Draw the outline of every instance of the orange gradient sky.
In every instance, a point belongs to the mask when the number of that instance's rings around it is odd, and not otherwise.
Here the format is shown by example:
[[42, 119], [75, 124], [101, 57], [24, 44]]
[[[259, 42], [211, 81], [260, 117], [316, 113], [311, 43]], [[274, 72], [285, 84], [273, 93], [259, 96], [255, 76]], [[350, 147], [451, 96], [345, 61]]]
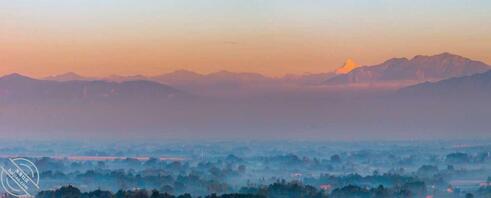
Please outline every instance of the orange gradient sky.
[[199, 0], [129, 1], [123, 0], [89, 1], [84, 0], [44, 1], [0, 1], [0, 75], [16, 72], [36, 77], [40, 77], [67, 72], [73, 72], [90, 76], [102, 76], [114, 74], [127, 75], [139, 74], [156, 75], [179, 69], [185, 69], [205, 73], [223, 70], [242, 72], [257, 72], [276, 77], [287, 73], [328, 72], [343, 64], [345, 58], [352, 58], [361, 65], [376, 64], [393, 57], [410, 57], [420, 54], [430, 55], [445, 52], [452, 52], [469, 58], [491, 63], [491, 22], [490, 1], [429, 1], [349, 0], [345, 1], [241, 0]]

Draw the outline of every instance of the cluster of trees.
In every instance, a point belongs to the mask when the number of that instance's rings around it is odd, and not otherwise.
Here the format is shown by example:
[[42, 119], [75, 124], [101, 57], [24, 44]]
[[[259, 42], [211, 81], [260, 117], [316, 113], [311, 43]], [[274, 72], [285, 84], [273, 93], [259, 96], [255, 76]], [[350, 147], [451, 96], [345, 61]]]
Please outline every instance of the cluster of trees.
[[[77, 188], [73, 186], [69, 185], [70, 186], [65, 186], [55, 190], [43, 191], [39, 192], [36, 196], [38, 198], [176, 198], [176, 196], [171, 195], [167, 193], [161, 193], [156, 190], [149, 192], [145, 190], [131, 190], [125, 191], [121, 190], [116, 193], [112, 193], [111, 191], [97, 190], [89, 192], [82, 192]], [[177, 196], [177, 198], [191, 198], [191, 194], [182, 194], [184, 195]]]
[[187, 193], [179, 195], [173, 195], [166, 192], [160, 192], [156, 190], [152, 190], [150, 191], [142, 189], [126, 190], [120, 190], [115, 193], [110, 192], [112, 191], [97, 190], [89, 192], [82, 192], [77, 188], [71, 185], [62, 187], [58, 189], [39, 192], [36, 196], [38, 198], [190, 198], [194, 197], [205, 198], [265, 198], [269, 197], [274, 198], [327, 198], [328, 194], [326, 192], [318, 190], [314, 187], [297, 183], [288, 183], [284, 182], [276, 183], [267, 186], [257, 187], [259, 188], [251, 187], [243, 188], [240, 193], [220, 194], [221, 195], [213, 194], [202, 196], [193, 196]]
[[239, 194], [257, 195], [265, 197], [275, 197], [279, 198], [283, 197], [309, 198], [320, 198], [327, 197], [327, 192], [323, 191], [324, 190], [319, 190], [312, 186], [303, 184], [298, 182], [286, 182], [285, 180], [281, 180], [269, 185], [264, 185], [257, 187], [244, 187], [239, 190]]
[[156, 190], [135, 189], [131, 190], [120, 190], [115, 193], [103, 190], [97, 190], [89, 192], [82, 192], [77, 188], [71, 185], [62, 187], [55, 190], [41, 191], [35, 196], [38, 198], [190, 198], [194, 197], [203, 198], [329, 198], [391, 198], [395, 197], [400, 198], [425, 197], [428, 195], [433, 195], [433, 197], [464, 197], [468, 198], [479, 197], [491, 197], [491, 187], [483, 187], [472, 193], [429, 192], [424, 182], [410, 182], [392, 187], [387, 188], [382, 185], [372, 188], [353, 185], [348, 185], [340, 188], [336, 188], [329, 192], [317, 189], [315, 187], [297, 182], [291, 182], [279, 181], [273, 184], [254, 187], [243, 187], [238, 193], [222, 194], [212, 194], [200, 196], [194, 196], [188, 193], [178, 195], [174, 195], [169, 193]]
[[[76, 185], [82, 192], [80, 196], [93, 196], [88, 194], [98, 192], [93, 190], [102, 188], [114, 192], [134, 193], [134, 189], [155, 189], [159, 192], [163, 192], [162, 197], [188, 193], [203, 196], [238, 196], [251, 195], [269, 197], [280, 197], [282, 193], [299, 197], [313, 197], [326, 196], [325, 192], [320, 191], [321, 186], [329, 185], [329, 197], [342, 197], [346, 193], [374, 197], [382, 195], [399, 196], [408, 195], [407, 185], [422, 182], [433, 191], [445, 192], [452, 181], [461, 178], [480, 178], [491, 173], [489, 153], [480, 148], [473, 150], [465, 150], [445, 152], [427, 151], [423, 149], [411, 150], [406, 148], [397, 150], [377, 150], [365, 149], [343, 152], [339, 151], [321, 154], [313, 152], [310, 144], [297, 152], [270, 150], [262, 148], [246, 147], [227, 151], [226, 147], [213, 146], [213, 155], [180, 161], [169, 161], [152, 158], [144, 160], [133, 158], [127, 158], [99, 161], [62, 159], [45, 157], [32, 159], [39, 168], [42, 182], [41, 189], [51, 189], [68, 184]], [[296, 183], [276, 182], [282, 179], [289, 181], [301, 181], [304, 185]], [[472, 169], [478, 163], [483, 169]], [[485, 194], [487, 189], [481, 189], [479, 194]], [[150, 197], [153, 192], [141, 191], [147, 193]], [[259, 149], [254, 152], [244, 152]], [[477, 184], [472, 190], [478, 188]], [[229, 194], [237, 192], [241, 194]]]
[[[184, 175], [173, 176], [164, 173], [160, 174], [158, 170], [149, 170], [136, 173], [136, 174], [122, 170], [90, 170], [83, 173], [81, 173], [66, 175], [60, 172], [43, 172], [41, 176], [45, 181], [45, 183], [53, 180], [57, 180], [61, 182], [68, 182], [75, 184], [86, 185], [88, 189], [94, 189], [102, 186], [113, 190], [122, 189], [131, 189], [136, 187], [154, 189], [171, 193], [177, 193], [190, 192], [198, 194], [219, 193], [232, 192], [232, 187], [221, 179], [214, 178], [214, 179], [203, 177], [207, 174], [197, 172]], [[224, 174], [224, 171], [220, 169], [210, 169], [211, 174]]]
[[[240, 192], [241, 193], [271, 197], [273, 193], [286, 191], [286, 194], [293, 194], [299, 197], [318, 197], [320, 192], [315, 189], [328, 183], [330, 190], [336, 189], [331, 196], [340, 196], [347, 192], [373, 196], [381, 194], [388, 194], [392, 196], [411, 195], [406, 188], [410, 184], [416, 184], [423, 181], [427, 186], [431, 186], [441, 191], [445, 191], [449, 185], [448, 181], [451, 174], [468, 174], [464, 171], [459, 171], [448, 169], [439, 170], [437, 166], [431, 165], [422, 165], [414, 174], [404, 175], [389, 172], [381, 174], [377, 172], [370, 175], [363, 176], [358, 174], [338, 175], [322, 174], [318, 177], [306, 176], [301, 179], [305, 186], [294, 183], [288, 183], [276, 180], [261, 180], [257, 183], [249, 180], [245, 183], [237, 183], [232, 179], [243, 177], [246, 170], [245, 165], [226, 166], [228, 165], [217, 166], [218, 163], [208, 163], [200, 163], [189, 171], [181, 171], [176, 175], [159, 168], [149, 168], [138, 171], [120, 169], [116, 170], [102, 169], [88, 170], [84, 172], [75, 172], [66, 174], [62, 172], [45, 171], [40, 174], [43, 180], [44, 189], [69, 183], [81, 186], [83, 191], [88, 191], [100, 188], [116, 191], [120, 189], [125, 190], [138, 188], [145, 189], [153, 189], [171, 194], [177, 194], [190, 193], [194, 195], [206, 195], [214, 193], [221, 194]], [[165, 165], [171, 169], [178, 169], [189, 166], [178, 163], [166, 163]], [[305, 161], [292, 156], [281, 157], [288, 162], [295, 161]], [[354, 186], [362, 186], [365, 188], [347, 188]], [[232, 161], [241, 161], [238, 159], [228, 159]], [[418, 192], [422, 192], [423, 188], [419, 188]], [[59, 181], [59, 183], [50, 183], [53, 181]], [[378, 185], [391, 188], [382, 188]], [[246, 185], [249, 187], [239, 188]], [[270, 183], [274, 184], [265, 187]], [[411, 192], [415, 192], [414, 188]]]
[[351, 184], [354, 185], [369, 186], [374, 184], [378, 184], [386, 186], [401, 185], [410, 182], [419, 181], [419, 179], [415, 177], [411, 176], [406, 176], [397, 174], [385, 173], [383, 174], [376, 174], [364, 176], [358, 174], [338, 175], [325, 174], [321, 174], [318, 178], [314, 177], [305, 178], [304, 181], [305, 183], [317, 186], [324, 184], [330, 184], [339, 187], [346, 186]]

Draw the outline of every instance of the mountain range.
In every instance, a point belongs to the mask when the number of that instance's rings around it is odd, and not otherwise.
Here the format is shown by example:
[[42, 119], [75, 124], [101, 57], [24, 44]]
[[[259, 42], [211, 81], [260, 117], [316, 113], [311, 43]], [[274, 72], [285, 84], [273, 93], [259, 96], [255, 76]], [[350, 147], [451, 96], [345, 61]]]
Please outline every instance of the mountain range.
[[403, 88], [398, 92], [407, 96], [411, 95], [426, 96], [441, 96], [449, 98], [453, 97], [455, 98], [460, 97], [464, 97], [477, 98], [477, 99], [491, 96], [491, 71], [480, 73], [473, 75], [460, 77], [456, 77], [436, 82], [427, 82]]
[[363, 66], [355, 69], [348, 73], [339, 75], [326, 80], [326, 84], [366, 84], [389, 83], [399, 83], [405, 85], [409, 83], [414, 84], [427, 81], [437, 81], [450, 78], [470, 75], [483, 72], [491, 69], [491, 67], [483, 62], [471, 60], [460, 56], [448, 53], [444, 53], [432, 56], [428, 56], [418, 55], [411, 59], [403, 58], [395, 58], [388, 60], [381, 64], [370, 66]]
[[389, 84], [398, 87], [402, 87], [428, 81], [433, 82], [454, 77], [465, 76], [484, 72], [491, 69], [491, 66], [479, 61], [472, 60], [456, 55], [448, 53], [437, 54], [439, 55], [428, 56], [418, 55], [411, 59], [403, 58], [396, 58], [390, 59], [380, 64], [368, 66], [360, 66], [351, 59], [347, 59], [345, 64], [333, 71], [326, 71], [325, 73], [303, 74], [292, 74], [274, 78], [255, 73], [241, 73], [225, 71], [214, 72], [207, 74], [200, 74], [195, 72], [184, 70], [180, 70], [156, 76], [145, 76], [141, 75], [129, 76], [121, 76], [115, 75], [99, 78], [81, 76], [72, 72], [59, 75], [46, 77], [46, 80], [64, 81], [79, 80], [102, 80], [119, 82], [131, 80], [144, 80], [153, 81], [165, 84], [189, 91], [196, 91], [205, 89], [224, 90], [235, 90], [246, 87], [253, 87], [287, 85], [295, 85], [299, 86], [312, 85], [336, 85], [336, 86], [365, 84], [372, 85]]
[[[64, 81], [40, 80], [34, 79], [14, 73], [0, 78], [0, 102], [32, 102], [36, 103], [46, 101], [52, 102], [81, 101], [111, 100], [115, 99], [122, 100], [131, 100], [140, 99], [145, 100], [168, 99], [185, 93], [166, 85], [150, 81], [138, 80], [119, 82], [115, 82], [96, 80], [74, 80]], [[73, 74], [71, 77], [75, 77]]]
[[[88, 78], [73, 74], [54, 76], [41, 80], [15, 74], [0, 77], [0, 130], [30, 136], [55, 136], [62, 137], [74, 135], [120, 137], [130, 133], [138, 133], [145, 137], [174, 138], [190, 137], [195, 138], [213, 137], [228, 138], [279, 138], [305, 138], [312, 139], [327, 138], [338, 139], [412, 137], [431, 138], [481, 136], [489, 133], [491, 109], [491, 72], [484, 63], [445, 53], [434, 56], [417, 56], [411, 59], [391, 59], [379, 65], [357, 67], [345, 74], [328, 73], [301, 75], [315, 79], [320, 83], [297, 83], [296, 77], [271, 78], [259, 74], [247, 73], [218, 72], [206, 75], [182, 70], [154, 77], [136, 76], [129, 77], [113, 76], [107, 79]], [[352, 81], [335, 83], [332, 87], [329, 80], [340, 79], [346, 75], [358, 75], [359, 70], [376, 72], [381, 75], [367, 82], [385, 82], [413, 80], [425, 82], [396, 89], [343, 89]], [[249, 97], [209, 97], [200, 93], [209, 89], [242, 91]], [[278, 88], [286, 84], [295, 84], [297, 88], [287, 91]], [[269, 87], [259, 94], [251, 94], [256, 87]], [[296, 83], [287, 82], [293, 78]]]

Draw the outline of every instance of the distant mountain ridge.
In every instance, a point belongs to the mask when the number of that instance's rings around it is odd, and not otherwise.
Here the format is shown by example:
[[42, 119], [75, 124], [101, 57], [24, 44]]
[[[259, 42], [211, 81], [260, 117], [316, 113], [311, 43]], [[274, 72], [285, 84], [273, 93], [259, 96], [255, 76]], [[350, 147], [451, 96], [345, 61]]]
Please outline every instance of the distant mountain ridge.
[[[216, 97], [181, 97], [183, 93], [179, 89], [155, 82], [142, 80], [120, 82], [98, 81], [71, 81], [61, 82], [45, 80], [38, 80], [15, 74], [0, 77], [0, 131], [13, 131], [30, 135], [53, 135], [64, 137], [68, 135], [91, 134], [96, 137], [101, 134], [106, 134], [112, 138], [135, 133], [157, 137], [201, 137], [205, 136], [222, 137], [248, 137], [254, 135], [260, 136], [266, 133], [274, 133], [274, 137], [290, 137], [299, 138], [308, 136], [316, 139], [323, 138], [366, 138], [409, 137], [436, 138], [456, 137], [460, 138], [477, 137], [481, 135], [489, 135], [491, 108], [491, 71], [468, 76], [451, 78], [437, 82], [429, 82], [397, 90], [387, 90], [369, 92], [345, 89], [339, 90], [322, 86], [309, 91], [297, 90], [288, 93], [274, 92], [249, 98], [233, 97], [220, 98]], [[184, 77], [195, 74], [183, 72]], [[228, 75], [226, 72], [217, 75]]]
[[255, 83], [271, 82], [273, 79], [257, 73], [240, 72], [236, 72], [222, 71], [210, 73], [205, 75], [185, 70], [179, 70], [174, 72], [152, 77], [148, 77], [149, 79], [164, 83], [171, 84], [176, 84], [188, 82], [204, 83], [208, 84], [227, 83], [238, 83], [242, 82]]
[[310, 73], [285, 75], [284, 77], [273, 77], [265, 76], [259, 73], [222, 71], [214, 72], [207, 74], [202, 74], [186, 70], [175, 70], [177, 71], [154, 76], [135, 75], [131, 76], [111, 75], [111, 76], [95, 78], [96, 77], [87, 77], [81, 76], [72, 72], [43, 78], [47, 80], [62, 81], [88, 81], [99, 80], [111, 82], [121, 82], [135, 80], [143, 80], [152, 81], [168, 85], [183, 90], [192, 92], [196, 91], [201, 92], [207, 89], [213, 92], [218, 92], [239, 91], [239, 89], [252, 87], [257, 88], [272, 86], [297, 85], [319, 85], [326, 79], [336, 75], [332, 72], [330, 73], [308, 74]]
[[456, 77], [436, 82], [427, 82], [403, 88], [399, 90], [400, 94], [415, 96], [435, 96], [435, 95], [443, 97], [447, 96], [456, 97], [480, 98], [483, 96], [491, 96], [491, 71], [487, 71], [487, 72], [471, 75], [470, 76]]
[[433, 82], [450, 78], [470, 75], [484, 72], [491, 69], [491, 66], [479, 61], [475, 61], [464, 57], [448, 53], [442, 53], [437, 55], [429, 56], [418, 55], [411, 59], [403, 58], [392, 58], [380, 64], [371, 66], [360, 66], [351, 59], [347, 59], [344, 65], [331, 72], [320, 73], [292, 74], [281, 77], [271, 77], [256, 73], [242, 72], [219, 71], [207, 74], [202, 74], [186, 70], [180, 70], [155, 76], [146, 76], [140, 75], [126, 76], [114, 75], [100, 78], [86, 77], [81, 76], [72, 72], [44, 78], [48, 80], [64, 81], [81, 80], [101, 80], [119, 82], [134, 80], [144, 80], [157, 82], [190, 91], [202, 91], [206, 89], [217, 91], [225, 91], [229, 90], [236, 91], [242, 88], [252, 87], [256, 88], [271, 86], [275, 86], [294, 85], [298, 86], [311, 85], [356, 85], [360, 84], [365, 85], [390, 85], [398, 88], [413, 85], [424, 82], [429, 81]]
[[43, 78], [45, 80], [62, 81], [73, 81], [78, 80], [82, 81], [99, 80], [96, 78], [94, 78], [82, 76], [77, 74], [73, 72], [69, 72], [61, 74], [50, 76]]
[[30, 101], [34, 102], [45, 101], [73, 101], [88, 100], [93, 101], [113, 99], [124, 100], [132, 100], [136, 99], [151, 100], [157, 100], [170, 98], [184, 93], [181, 91], [166, 85], [150, 81], [139, 80], [120, 82], [112, 82], [96, 80], [88, 81], [77, 80], [65, 81], [40, 80], [34, 79], [14, 73], [6, 76], [0, 77], [0, 102], [17, 102]]
[[337, 85], [363, 83], [373, 83], [408, 82], [417, 83], [427, 81], [436, 81], [454, 77], [470, 75], [484, 72], [491, 69], [491, 67], [483, 62], [471, 60], [460, 56], [448, 53], [437, 54], [439, 55], [428, 56], [418, 55], [411, 59], [403, 58], [396, 58], [390, 59], [379, 65], [365, 66], [357, 68], [346, 74], [338, 75], [326, 81], [326, 84]]

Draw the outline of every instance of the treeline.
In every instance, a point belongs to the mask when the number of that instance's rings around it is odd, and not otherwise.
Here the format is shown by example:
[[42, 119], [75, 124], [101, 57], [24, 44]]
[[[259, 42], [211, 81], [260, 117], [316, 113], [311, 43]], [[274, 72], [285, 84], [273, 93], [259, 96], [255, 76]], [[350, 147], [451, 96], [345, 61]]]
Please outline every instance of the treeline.
[[[146, 169], [141, 171], [109, 170], [105, 169], [91, 170], [84, 172], [80, 172], [68, 173], [47, 171], [40, 173], [41, 177], [45, 183], [52, 182], [44, 187], [49, 188], [52, 186], [59, 186], [68, 183], [75, 185], [84, 185], [83, 191], [87, 191], [99, 188], [115, 191], [122, 189], [126, 190], [135, 188], [154, 189], [161, 191], [175, 194], [188, 193], [204, 195], [214, 193], [221, 194], [234, 192], [238, 191], [240, 186], [246, 185], [244, 181], [243, 183], [233, 182], [240, 179], [244, 172], [240, 166], [236, 168], [225, 168], [221, 169], [214, 166], [211, 166], [199, 171], [195, 170], [189, 174], [177, 175], [170, 175], [167, 171], [160, 169]], [[352, 185], [376, 187], [379, 185], [388, 186], [394, 186], [412, 182], [421, 181], [441, 189], [446, 189], [449, 184], [445, 181], [443, 176], [448, 177], [435, 167], [428, 166], [424, 166], [417, 171], [422, 175], [425, 174], [429, 176], [424, 177], [401, 175], [389, 173], [362, 176], [358, 174], [339, 175], [322, 174], [318, 177], [307, 177], [303, 178], [303, 183], [312, 186], [319, 187], [328, 183], [331, 189]], [[259, 184], [275, 183], [278, 178], [268, 178]]]
[[[186, 194], [178, 195], [177, 196], [169, 194], [165, 192], [164, 193], [154, 190], [149, 191], [142, 189], [129, 190], [125, 191], [121, 190], [115, 193], [110, 192], [112, 191], [97, 190], [89, 192], [82, 192], [77, 188], [73, 186], [69, 185], [60, 188], [56, 190], [44, 191], [39, 192], [36, 196], [36, 198], [192, 198], [194, 197], [187, 193]], [[200, 196], [197, 198], [267, 198], [261, 195], [247, 194], [236, 193], [234, 194], [227, 194], [219, 195], [213, 194], [206, 196]]]
[[264, 186], [254, 187], [244, 187], [238, 193], [224, 194], [212, 194], [204, 196], [193, 196], [190, 194], [173, 195], [166, 192], [162, 192], [155, 190], [136, 189], [132, 190], [120, 190], [115, 193], [103, 190], [97, 190], [89, 192], [82, 192], [77, 188], [71, 185], [62, 187], [58, 189], [39, 192], [36, 196], [38, 198], [194, 198], [286, 198], [395, 198], [402, 198], [425, 197], [430, 195], [433, 197], [463, 197], [467, 198], [480, 197], [491, 197], [491, 187], [483, 187], [476, 191], [471, 193], [455, 192], [436, 192], [427, 189], [424, 182], [410, 182], [400, 186], [396, 186], [388, 188], [381, 185], [374, 188], [369, 188], [352, 185], [348, 185], [341, 188], [337, 188], [329, 192], [323, 190], [319, 190], [312, 186], [306, 185], [296, 182], [289, 182], [279, 181], [279, 182]]
[[265, 187], [257, 188], [245, 188], [238, 193], [222, 194], [221, 195], [213, 194], [202, 196], [192, 196], [191, 194], [173, 195], [166, 192], [161, 192], [154, 190], [149, 191], [144, 189], [124, 190], [120, 190], [113, 194], [111, 191], [99, 190], [88, 192], [82, 192], [77, 188], [71, 185], [62, 187], [58, 189], [39, 192], [36, 196], [38, 198], [270, 198], [327, 198], [328, 196], [327, 192], [317, 190], [311, 186], [307, 186], [296, 183], [276, 183]]

